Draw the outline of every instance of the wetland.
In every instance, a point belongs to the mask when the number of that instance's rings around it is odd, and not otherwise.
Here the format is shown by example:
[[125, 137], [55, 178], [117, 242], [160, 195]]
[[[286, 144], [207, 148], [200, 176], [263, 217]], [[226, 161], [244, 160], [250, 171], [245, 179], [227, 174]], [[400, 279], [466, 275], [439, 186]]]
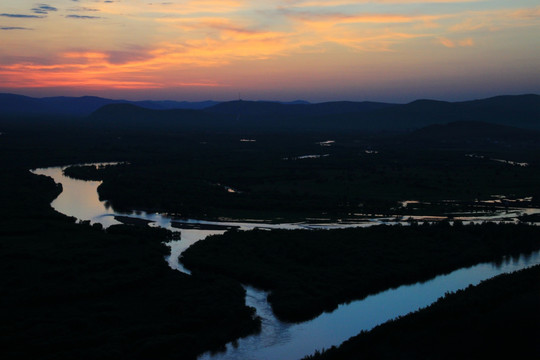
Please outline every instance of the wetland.
[[[540, 137], [532, 130], [465, 123], [398, 132], [375, 132], [299, 127], [285, 131], [256, 128], [187, 126], [156, 122], [127, 126], [126, 118], [112, 124], [91, 118], [27, 117], [0, 117], [1, 185], [1, 230], [2, 346], [7, 358], [134, 358], [209, 359], [213, 358], [298, 359], [338, 345], [358, 333], [387, 327], [386, 322], [432, 304], [449, 292], [465, 289], [457, 299], [477, 298], [477, 293], [467, 287], [498, 275], [538, 264], [537, 220], [539, 207]], [[478, 309], [486, 309], [484, 318], [471, 328], [481, 335], [483, 323], [505, 308], [504, 321], [535, 319], [534, 308], [524, 306], [539, 297], [529, 281], [515, 280], [518, 299], [504, 294], [503, 286], [492, 287], [490, 299], [500, 298], [499, 307], [489, 307], [484, 297], [477, 301]], [[504, 353], [518, 343], [524, 355], [536, 355], [530, 341], [539, 331], [531, 322], [521, 340], [497, 341]], [[402, 331], [423, 328], [424, 321], [408, 316]], [[363, 346], [347, 345], [344, 354], [378, 353]], [[434, 344], [447, 347], [433, 329]], [[448, 341], [460, 342], [457, 332], [449, 332]], [[98, 162], [119, 162], [115, 165], [95, 166]], [[387, 351], [401, 351], [398, 342]], [[438, 349], [425, 347], [428, 357]], [[465, 316], [455, 324], [466, 323]]]

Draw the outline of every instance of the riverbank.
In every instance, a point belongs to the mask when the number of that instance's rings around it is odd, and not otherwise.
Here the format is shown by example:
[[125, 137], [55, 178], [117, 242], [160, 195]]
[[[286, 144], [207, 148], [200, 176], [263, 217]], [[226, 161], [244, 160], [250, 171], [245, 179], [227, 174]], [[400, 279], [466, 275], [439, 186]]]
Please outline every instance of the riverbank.
[[[244, 143], [231, 137], [215, 136], [211, 141], [193, 142], [170, 151], [157, 153], [158, 162], [139, 153], [131, 165], [105, 168], [73, 167], [66, 169], [66, 175], [80, 179], [103, 180], [99, 190], [100, 196], [120, 212], [135, 209], [169, 214], [183, 218], [216, 220], [222, 217], [241, 219], [245, 218], [283, 222], [304, 221], [308, 218], [336, 220], [345, 219], [359, 220], [381, 214], [388, 216], [443, 216], [451, 219], [466, 214], [495, 214], [518, 208], [538, 208], [539, 201], [537, 181], [540, 175], [538, 164], [538, 150], [515, 147], [478, 150], [471, 144], [471, 148], [448, 148], [440, 144], [432, 144], [433, 148], [419, 149], [397, 141], [391, 143], [384, 137], [366, 137], [358, 135], [354, 139], [343, 137], [325, 149], [329, 156], [291, 161], [283, 159], [305, 154], [320, 154], [321, 147], [314, 137], [283, 138], [275, 136], [253, 143]], [[531, 165], [524, 167], [489, 160], [489, 158], [524, 159]], [[378, 148], [377, 154], [365, 153], [365, 146]], [[470, 157], [470, 153], [487, 155]]]
[[209, 350], [222, 348], [225, 343], [258, 331], [260, 324], [252, 309], [244, 306], [245, 291], [238, 283], [219, 276], [189, 276], [170, 269], [163, 259], [169, 249], [163, 244], [172, 235], [164, 229], [115, 225], [104, 231], [100, 225], [75, 224], [73, 219], [51, 210], [50, 203], [61, 190], [51, 179], [14, 168], [4, 168], [0, 183], [2, 203], [0, 222], [0, 286], [2, 293], [0, 300], [0, 343], [3, 359], [153, 359], [195, 359], [197, 355]]
[[540, 335], [540, 280], [540, 264], [534, 267], [510, 274], [505, 274], [483, 282], [476, 286], [447, 295], [428, 307], [400, 318], [385, 323], [351, 338], [339, 346], [305, 357], [304, 360], [398, 359], [481, 359], [498, 358], [517, 359], [538, 358], [540, 354], [538, 339]]
[[[210, 349], [212, 331], [222, 341], [246, 330], [237, 328], [245, 317], [236, 315], [237, 305], [244, 300], [236, 282], [213, 276], [195, 275], [197, 282], [185, 283], [165, 276], [165, 282], [146, 283], [143, 276], [157, 274], [153, 265], [163, 260], [163, 253], [148, 251], [146, 241], [128, 234], [119, 242], [119, 234], [104, 233], [96, 228], [71, 224], [65, 228], [57, 223], [59, 215], [50, 210], [49, 202], [59, 191], [58, 187], [39, 187], [35, 182], [48, 181], [30, 174], [25, 170], [39, 166], [86, 163], [103, 160], [128, 161], [133, 164], [110, 175], [120, 187], [111, 191], [131, 204], [126, 210], [165, 209], [167, 213], [186, 218], [251, 218], [259, 211], [278, 217], [289, 217], [281, 211], [293, 203], [306, 218], [329, 219], [321, 210], [306, 215], [305, 209], [328, 209], [328, 205], [342, 214], [373, 213], [396, 206], [395, 199], [414, 199], [420, 202], [431, 199], [487, 199], [496, 194], [518, 197], [538, 197], [538, 150], [499, 144], [490, 157], [528, 162], [531, 166], [524, 168], [478, 158], [465, 157], [470, 147], [434, 152], [422, 145], [417, 151], [398, 146], [394, 137], [385, 145], [378, 140], [353, 134], [323, 150], [329, 157], [289, 161], [282, 158], [320, 153], [319, 141], [328, 140], [327, 133], [308, 137], [258, 136], [256, 143], [244, 143], [238, 139], [247, 137], [208, 134], [143, 132], [123, 128], [111, 133], [99, 127], [92, 131], [80, 126], [61, 124], [56, 128], [39, 120], [29, 126], [20, 126], [20, 131], [4, 130], [0, 147], [4, 156], [0, 160], [3, 165], [1, 199], [6, 216], [2, 226], [2, 236], [16, 241], [3, 243], [2, 289], [15, 286], [8, 299], [12, 303], [1, 309], [12, 311], [19, 321], [10, 321], [2, 330], [9, 354], [15, 356], [14, 346], [19, 346], [20, 354], [44, 359], [45, 355], [74, 359], [86, 357], [121, 358], [117, 349], [125, 343], [128, 356], [149, 358], [190, 357], [192, 346]], [[324, 314], [318, 327], [303, 339], [288, 326], [273, 328], [278, 342], [294, 338], [281, 353], [273, 351], [269, 359], [283, 359], [293, 353], [296, 359], [315, 350], [300, 346], [305, 343], [329, 347], [361, 331], [347, 332], [347, 336], [325, 342], [342, 322], [340, 313]], [[40, 286], [59, 294], [78, 282], [82, 289], [97, 282], [93, 273], [118, 280], [110, 290], [126, 296], [97, 292], [52, 304], [33, 304], [28, 310], [20, 299], [33, 296], [32, 287]], [[247, 357], [241, 352], [244, 338], [226, 346], [231, 349], [238, 345], [240, 356], [232, 351], [232, 359], [259, 359], [268, 352], [268, 338], [263, 338]], [[93, 202], [97, 205], [84, 220], [114, 222], [112, 209], [105, 213], [92, 183]], [[202, 238], [192, 234], [204, 230], [183, 229], [180, 247]], [[150, 219], [162, 218], [151, 225], [170, 226], [170, 219], [147, 213], [140, 216]], [[87, 193], [77, 191], [72, 211], [87, 200]], [[366, 316], [353, 318], [347, 313], [345, 317], [363, 329]], [[113, 328], [92, 325], [104, 315]], [[26, 293], [20, 293], [19, 281], [32, 285]], [[99, 261], [103, 251], [118, 262]], [[25, 171], [20, 177], [12, 172], [12, 163]], [[222, 322], [203, 311], [216, 306], [216, 315]], [[324, 321], [325, 315], [338, 318], [330, 327]], [[398, 294], [399, 301], [388, 306], [393, 311], [401, 306], [402, 296]], [[183, 296], [192, 303], [179, 311]], [[421, 295], [423, 306], [435, 300]], [[321, 329], [327, 329], [323, 340], [312, 335], [321, 333]], [[244, 203], [247, 192], [257, 194]], [[378, 153], [365, 154], [365, 149], [377, 149]], [[33, 346], [44, 351], [28, 354]], [[231, 308], [220, 302], [222, 298], [233, 304]], [[153, 287], [158, 285], [175, 289], [169, 291]], [[13, 176], [15, 181], [4, 183], [4, 178]], [[383, 315], [372, 326], [387, 320]], [[219, 285], [231, 284], [231, 292]], [[365, 314], [387, 312], [372, 309]], [[191, 217], [187, 214], [200, 214], [208, 217]], [[213, 191], [220, 191], [219, 197], [213, 198]], [[25, 210], [14, 215], [15, 207]], [[143, 347], [153, 353], [146, 357]], [[232, 194], [224, 186], [238, 190]], [[70, 342], [74, 335], [81, 342]], [[191, 283], [193, 292], [184, 289]]]
[[341, 303], [361, 298], [392, 287], [429, 279], [436, 275], [481, 262], [494, 261], [508, 255], [526, 253], [540, 248], [540, 228], [535, 226], [487, 223], [476, 225], [463, 225], [459, 223], [453, 226], [444, 223], [417, 226], [379, 226], [364, 228], [313, 231], [301, 230], [285, 230], [238, 232], [228, 232], [220, 236], [213, 236], [194, 244], [183, 253], [181, 262], [194, 273], [207, 273], [224, 274], [243, 283], [271, 291], [268, 299], [276, 316], [284, 321], [295, 322], [308, 320], [325, 311], [331, 311]]
[[[505, 261], [501, 266], [488, 264], [475, 266], [463, 276], [461, 269], [446, 276], [440, 276], [426, 283], [427, 289], [422, 291], [424, 284], [401, 287], [396, 290], [390, 290], [368, 297], [364, 306], [364, 301], [356, 301], [348, 305], [340, 305], [339, 309], [331, 314], [325, 314], [312, 321], [296, 325], [284, 323], [275, 318], [269, 305], [266, 301], [267, 294], [248, 287], [246, 302], [257, 309], [257, 314], [262, 317], [263, 326], [261, 334], [227, 344], [227, 352], [213, 356], [206, 353], [200, 359], [235, 359], [239, 358], [258, 359], [262, 356], [270, 356], [269, 359], [297, 359], [321, 347], [338, 344], [361, 331], [388, 320], [395, 316], [401, 316], [422, 306], [426, 306], [445, 293], [439, 289], [455, 290], [466, 286], [477, 279], [484, 279], [499, 273], [493, 267], [507, 272], [508, 265]], [[52, 203], [53, 207], [62, 213], [71, 214], [74, 210], [69, 199], [77, 199], [77, 211], [86, 219], [90, 219], [105, 226], [110, 226], [109, 217], [101, 214], [114, 215], [103, 202], [97, 200], [97, 189], [99, 182], [88, 182], [70, 179], [62, 175], [62, 168], [49, 168], [35, 171], [52, 177], [58, 182], [65, 185], [64, 190], [59, 198]], [[171, 255], [166, 258], [171, 268], [186, 271], [177, 262], [178, 255], [191, 244], [213, 233], [221, 233], [225, 230], [184, 229], [182, 233], [182, 240], [170, 241]], [[287, 228], [292, 229], [306, 228], [315, 229], [351, 226], [369, 226], [378, 222], [372, 222], [357, 224], [308, 224], [304, 223], [288, 224], [219, 222], [215, 225], [225, 226], [234, 225], [246, 230], [258, 227], [269, 229]], [[171, 229], [171, 220], [159, 214], [150, 214], [138, 211], [131, 214], [134, 218], [153, 221], [153, 226], [160, 226]], [[404, 304], [384, 298], [396, 296], [403, 300], [403, 292], [417, 292], [417, 287], [419, 292]], [[373, 307], [368, 304], [380, 298], [383, 303], [391, 304], [389, 308], [383, 309], [377, 306]], [[187, 220], [186, 223], [196, 225], [214, 225], [212, 222], [197, 220]], [[347, 319], [358, 319], [344, 328], [341, 319], [344, 313]], [[308, 338], [317, 343], [306, 347], [302, 338], [308, 334], [312, 334]], [[366, 323], [365, 316], [358, 317], [358, 309], [372, 319]], [[520, 260], [515, 269], [525, 265], [529, 262], [526, 257], [524, 263]], [[80, 206], [85, 207], [90, 206], [89, 211], [81, 211]], [[399, 221], [399, 219], [382, 219], [377, 221]], [[498, 218], [489, 218], [477, 221], [498, 220]], [[415, 222], [404, 221], [408, 226]], [[84, 189], [78, 189], [81, 184], [85, 185]], [[430, 219], [423, 218], [422, 221], [429, 221]], [[537, 259], [537, 253], [531, 259]], [[324, 331], [327, 326], [330, 332]], [[80, 191], [73, 192], [73, 188]]]

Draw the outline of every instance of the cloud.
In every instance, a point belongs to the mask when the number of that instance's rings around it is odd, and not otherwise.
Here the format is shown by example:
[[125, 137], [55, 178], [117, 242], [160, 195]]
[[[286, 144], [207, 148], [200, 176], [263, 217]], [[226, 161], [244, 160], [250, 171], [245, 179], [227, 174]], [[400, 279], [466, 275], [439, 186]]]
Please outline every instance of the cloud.
[[136, 62], [140, 63], [148, 60], [154, 57], [151, 53], [152, 50], [134, 46], [132, 49], [126, 50], [96, 51], [76, 51], [66, 52], [62, 54], [62, 57], [71, 60], [78, 60], [78, 63], [82, 64], [87, 63], [94, 62], [98, 60], [113, 65], [122, 65]]
[[[20, 59], [20, 62], [8, 65], [0, 65], [0, 76], [2, 77], [4, 86], [19, 88], [66, 87], [84, 87], [90, 89], [101, 89], [105, 87], [117, 89], [157, 89], [167, 87], [217, 87], [226, 86], [218, 82], [202, 80], [196, 81], [178, 81], [178, 79], [172, 79], [167, 75], [163, 80], [155, 76], [151, 76], [152, 68], [159, 69], [163, 63], [163, 59], [153, 57], [154, 51], [145, 51], [141, 48], [140, 51], [127, 51], [121, 55], [116, 52], [85, 51], [64, 53], [54, 64], [45, 60], [41, 61], [37, 58], [34, 62], [29, 59]], [[124, 62], [116, 64], [112, 62], [121, 60]]]
[[58, 9], [52, 6], [45, 4], [37, 4], [35, 8], [32, 8], [32, 11], [37, 14], [48, 14], [48, 13], [53, 11], [57, 11]]
[[15, 64], [33, 64], [50, 65], [55, 63], [57, 59], [53, 58], [46, 57], [40, 56], [22, 56], [18, 55], [14, 56], [7, 55], [9, 56], [4, 56], [0, 57], [0, 66], [4, 65], [7, 66], [11, 66]]
[[356, 1], [346, 0], [284, 0], [285, 4], [290, 6], [301, 7], [329, 7], [342, 6], [362, 4], [377, 3], [382, 4], [415, 4], [438, 3], [473, 3], [487, 1], [485, 0], [360, 0]]
[[23, 27], [0, 27], [0, 30], [34, 30], [29, 28]]
[[2, 13], [1, 12], [0, 17], [18, 18], [44, 18], [44, 16], [33, 15], [17, 14], [12, 14]]
[[344, 24], [365, 23], [408, 23], [420, 21], [432, 21], [444, 17], [441, 15], [414, 15], [394, 14], [362, 13], [362, 14], [336, 13], [299, 12], [283, 10], [285, 15], [293, 19], [305, 22], [318, 23], [327, 26], [332, 26]]
[[99, 19], [102, 17], [97, 16], [79, 15], [67, 15], [64, 17], [68, 18], [79, 19]]
[[100, 11], [99, 9], [84, 7], [83, 7], [77, 6], [79, 7], [74, 7], [67, 9], [67, 11], [74, 12], [96, 12]]
[[148, 52], [143, 50], [139, 51], [121, 51], [116, 50], [107, 52], [108, 58], [109, 63], [114, 64], [124, 64], [132, 62], [140, 61], [144, 61], [152, 58], [153, 56]]
[[219, 17], [202, 17], [200, 18], [195, 18], [183, 20], [178, 26], [180, 28], [187, 31], [204, 31], [208, 33], [211, 31], [216, 31], [219, 33], [232, 33], [249, 35], [253, 35], [255, 36], [266, 33], [275, 35], [277, 32], [270, 31], [259, 29], [245, 21], [241, 22]]
[[473, 47], [475, 44], [473, 39], [471, 38], [467, 38], [459, 40], [453, 40], [443, 37], [438, 37], [438, 42], [442, 45], [448, 48], [465, 47]]
[[[183, 86], [214, 86], [218, 84], [199, 80], [214, 76], [218, 78], [234, 78], [226, 70], [244, 66], [247, 72], [253, 66], [283, 73], [294, 67], [303, 71], [335, 62], [377, 68], [376, 64], [368, 64], [374, 59], [402, 59], [423, 65], [445, 53], [441, 47], [453, 48], [457, 57], [479, 44], [486, 47], [496, 41], [487, 39], [494, 32], [530, 25], [530, 33], [537, 33], [540, 16], [540, 7], [521, 8], [513, 3], [493, 7], [486, 2], [481, 6], [449, 6], [450, 3], [472, 3], [481, 1], [451, 0], [341, 0], [269, 1], [257, 2], [253, 0], [191, 0], [175, 1], [161, 0], [133, 1], [73, 1], [61, 17], [51, 18], [39, 32], [30, 32], [23, 51], [16, 51], [22, 47], [13, 46], [11, 55], [30, 56], [47, 56], [50, 62], [45, 64], [38, 61], [1, 61], [14, 66], [10, 68], [0, 66], [0, 77], [8, 76], [15, 83], [18, 75], [22, 83], [29, 84], [36, 73], [36, 87], [51, 84], [77, 84], [82, 87], [102, 85], [123, 87], [165, 87], [174, 82]], [[31, 26], [15, 19], [3, 20], [5, 27]], [[75, 22], [67, 19], [79, 19], [80, 31], [66, 32]], [[111, 19], [96, 26], [92, 19]], [[339, 72], [330, 66], [323, 73], [331, 74]], [[277, 69], [277, 64], [286, 64], [287, 68]], [[426, 3], [439, 4], [430, 6], [413, 5]], [[17, 18], [19, 14], [0, 14]], [[41, 17], [34, 15], [19, 15], [32, 18]], [[4, 10], [17, 13], [25, 11]]]
[[440, 44], [448, 48], [454, 48], [456, 46], [455, 42], [449, 39], [444, 37], [441, 37], [437, 40], [439, 40]]
[[473, 47], [475, 44], [473, 39], [471, 38], [468, 38], [458, 41], [459, 46], [466, 47]]
[[490, 31], [499, 31], [510, 28], [537, 26], [540, 24], [540, 6], [530, 8], [508, 9], [485, 11], [469, 11], [459, 14], [460, 21], [450, 26], [448, 30], [452, 32], [471, 32], [487, 30]]

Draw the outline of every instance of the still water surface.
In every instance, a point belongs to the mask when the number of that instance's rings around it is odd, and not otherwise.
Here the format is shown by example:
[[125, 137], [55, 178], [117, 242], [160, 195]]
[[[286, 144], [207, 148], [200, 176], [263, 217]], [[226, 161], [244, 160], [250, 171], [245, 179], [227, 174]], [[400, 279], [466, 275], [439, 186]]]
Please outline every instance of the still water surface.
[[363, 330], [368, 330], [379, 324], [429, 305], [446, 293], [465, 288], [471, 284], [475, 285], [482, 281], [500, 274], [514, 271], [540, 263], [540, 250], [530, 255], [507, 260], [500, 264], [484, 263], [468, 268], [458, 270], [446, 275], [442, 275], [423, 283], [419, 283], [388, 290], [347, 304], [343, 304], [331, 313], [325, 313], [312, 320], [298, 324], [289, 324], [278, 321], [272, 314], [262, 292], [248, 288], [247, 305], [256, 307], [258, 313], [263, 319], [263, 334], [241, 339], [234, 345], [228, 344], [226, 353], [214, 354], [206, 353], [198, 359], [223, 359], [270, 360], [285, 359], [296, 360], [317, 350], [339, 344]]
[[[514, 258], [508, 258], [499, 263], [484, 263], [468, 268], [460, 269], [425, 282], [400, 287], [369, 296], [364, 299], [341, 305], [331, 313], [325, 313], [310, 321], [295, 324], [280, 322], [273, 314], [270, 306], [266, 300], [268, 293], [251, 287], [246, 286], [246, 304], [256, 308], [258, 314], [262, 319], [262, 329], [260, 334], [247, 337], [227, 346], [227, 351], [215, 354], [205, 353], [198, 359], [203, 360], [232, 359], [273, 360], [299, 359], [319, 349], [338, 345], [345, 340], [363, 330], [368, 330], [383, 322], [429, 305], [448, 292], [455, 291], [500, 274], [515, 271], [540, 263], [540, 250], [534, 253]], [[76, 218], [80, 221], [87, 220], [93, 223], [100, 223], [105, 227], [121, 223], [114, 219], [114, 215], [123, 215], [152, 221], [151, 226], [159, 226], [176, 232], [181, 230], [181, 240], [172, 241], [168, 244], [172, 253], [166, 258], [171, 267], [181, 271], [188, 272], [178, 260], [182, 252], [192, 244], [214, 234], [222, 234], [224, 230], [179, 229], [172, 227], [171, 220], [168, 216], [155, 213], [135, 212], [128, 214], [114, 212], [104, 201], [100, 201], [97, 191], [100, 182], [71, 179], [63, 175], [64, 166], [31, 170], [34, 174], [50, 176], [56, 182], [62, 184], [63, 191], [50, 205], [59, 212]], [[182, 220], [188, 224], [233, 225], [245, 230], [257, 228], [311, 229], [322, 228], [362, 227], [385, 223], [401, 222], [391, 218], [378, 218], [351, 224], [334, 223], [330, 224], [288, 223], [278, 224], [247, 222], [217, 222], [194, 220]], [[513, 216], [511, 213], [487, 218], [469, 218], [463, 219], [478, 222]]]

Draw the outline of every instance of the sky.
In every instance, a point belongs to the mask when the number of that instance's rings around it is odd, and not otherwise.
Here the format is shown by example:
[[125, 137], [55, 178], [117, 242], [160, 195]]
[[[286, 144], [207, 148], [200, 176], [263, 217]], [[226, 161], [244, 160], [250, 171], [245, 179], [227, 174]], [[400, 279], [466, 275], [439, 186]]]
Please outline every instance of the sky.
[[32, 96], [75, 96], [90, 95], [134, 100], [151, 99], [189, 100], [275, 100], [288, 101], [300, 99], [316, 102], [336, 100], [406, 102], [421, 98], [456, 101], [508, 94], [540, 93], [540, 0], [262, 0], [192, 0], [155, 2], [137, 0], [30, 0], [0, 0], [0, 91]]

